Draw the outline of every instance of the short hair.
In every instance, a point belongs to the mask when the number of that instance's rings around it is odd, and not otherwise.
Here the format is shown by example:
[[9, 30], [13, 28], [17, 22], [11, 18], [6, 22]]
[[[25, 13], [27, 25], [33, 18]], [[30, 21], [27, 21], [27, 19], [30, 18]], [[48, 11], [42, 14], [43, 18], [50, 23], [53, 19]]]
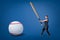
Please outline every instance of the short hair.
[[48, 18], [48, 15], [44, 15], [47, 16]]

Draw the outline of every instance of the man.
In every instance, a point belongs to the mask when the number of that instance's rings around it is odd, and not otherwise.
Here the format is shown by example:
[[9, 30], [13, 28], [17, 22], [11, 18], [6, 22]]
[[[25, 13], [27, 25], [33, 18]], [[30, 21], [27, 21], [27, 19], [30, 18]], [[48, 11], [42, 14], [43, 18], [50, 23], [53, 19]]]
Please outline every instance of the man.
[[43, 21], [44, 25], [44, 26], [42, 30], [41, 35], [42, 35], [45, 30], [46, 30], [46, 31], [50, 37], [50, 34], [48, 30], [48, 15], [46, 15], [45, 18], [45, 20], [40, 20], [41, 24]]

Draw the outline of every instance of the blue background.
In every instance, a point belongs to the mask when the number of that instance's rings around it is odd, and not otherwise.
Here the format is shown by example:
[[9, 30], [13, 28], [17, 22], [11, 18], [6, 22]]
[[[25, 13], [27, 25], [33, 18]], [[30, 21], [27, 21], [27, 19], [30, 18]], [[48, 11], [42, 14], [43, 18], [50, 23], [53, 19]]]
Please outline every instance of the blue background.
[[[0, 40], [60, 40], [60, 1], [58, 0], [44, 0], [46, 1], [40, 0], [21, 0], [23, 1], [19, 0], [0, 0]], [[51, 34], [51, 35], [49, 38], [48, 35], [45, 31], [42, 37], [41, 38], [41, 34], [40, 34], [42, 30], [43, 27], [41, 26], [33, 11], [29, 3], [31, 1], [32, 1], [38, 13], [42, 20], [43, 18], [44, 20], [44, 16], [47, 15], [49, 16], [49, 31]], [[19, 36], [13, 36], [9, 34], [8, 27], [10, 22], [12, 22], [13, 21], [19, 21], [23, 24], [24, 28], [24, 30], [23, 35]]]

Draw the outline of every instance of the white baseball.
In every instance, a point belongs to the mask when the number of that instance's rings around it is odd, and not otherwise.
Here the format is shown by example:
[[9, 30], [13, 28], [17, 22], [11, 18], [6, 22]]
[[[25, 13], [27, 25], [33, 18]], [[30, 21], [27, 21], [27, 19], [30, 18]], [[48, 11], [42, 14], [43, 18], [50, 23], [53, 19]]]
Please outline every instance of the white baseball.
[[18, 21], [14, 21], [10, 23], [8, 29], [10, 34], [11, 33], [13, 35], [19, 35], [23, 33], [23, 27], [22, 23], [21, 23]]

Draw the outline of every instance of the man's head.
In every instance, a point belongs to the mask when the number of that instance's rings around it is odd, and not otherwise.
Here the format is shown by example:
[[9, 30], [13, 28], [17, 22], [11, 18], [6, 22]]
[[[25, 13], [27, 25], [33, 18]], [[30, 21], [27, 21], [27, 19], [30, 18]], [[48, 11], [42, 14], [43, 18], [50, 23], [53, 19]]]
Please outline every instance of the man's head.
[[48, 19], [48, 15], [46, 15], [45, 18]]

